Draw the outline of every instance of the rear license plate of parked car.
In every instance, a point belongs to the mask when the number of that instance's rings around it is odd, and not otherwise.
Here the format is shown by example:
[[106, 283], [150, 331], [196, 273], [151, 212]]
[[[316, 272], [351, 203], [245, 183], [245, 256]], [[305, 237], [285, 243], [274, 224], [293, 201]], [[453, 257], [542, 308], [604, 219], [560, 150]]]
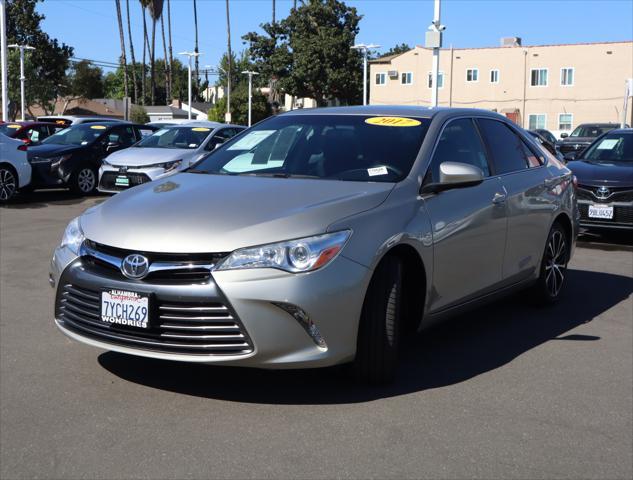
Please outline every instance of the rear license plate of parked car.
[[117, 176], [115, 180], [115, 184], [116, 186], [125, 187], [129, 187], [130, 183], [129, 178], [125, 176]]
[[117, 290], [102, 291], [101, 298], [101, 320], [106, 323], [114, 325], [127, 326], [139, 328], [148, 328], [149, 312], [149, 296], [134, 292]]
[[589, 208], [588, 215], [590, 218], [607, 219], [613, 219], [614, 210], [613, 206], [601, 205], [590, 205]]

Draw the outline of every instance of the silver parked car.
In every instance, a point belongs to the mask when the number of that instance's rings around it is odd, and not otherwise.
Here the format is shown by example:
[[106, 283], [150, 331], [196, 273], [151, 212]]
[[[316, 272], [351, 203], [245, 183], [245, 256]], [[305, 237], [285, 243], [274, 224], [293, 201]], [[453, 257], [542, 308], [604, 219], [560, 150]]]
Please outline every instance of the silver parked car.
[[222, 145], [186, 172], [124, 192], [85, 212], [69, 224], [52, 260], [50, 283], [56, 288], [55, 321], [60, 330], [73, 339], [108, 350], [161, 359], [268, 368], [296, 368], [351, 363], [358, 378], [374, 382], [390, 381], [395, 374], [399, 340], [404, 332], [419, 330], [439, 319], [497, 296], [528, 287], [533, 297], [551, 303], [560, 296], [578, 228], [574, 180], [570, 171], [507, 119], [491, 112], [468, 109], [436, 109], [374, 106], [300, 110], [270, 118]]

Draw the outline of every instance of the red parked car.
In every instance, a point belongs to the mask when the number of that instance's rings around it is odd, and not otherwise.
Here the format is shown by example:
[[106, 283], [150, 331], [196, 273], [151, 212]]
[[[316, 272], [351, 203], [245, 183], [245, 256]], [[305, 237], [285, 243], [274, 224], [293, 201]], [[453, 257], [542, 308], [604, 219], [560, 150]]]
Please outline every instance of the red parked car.
[[28, 145], [33, 144], [37, 144], [54, 133], [64, 128], [63, 126], [48, 122], [25, 121], [23, 122], [10, 122], [0, 124], [0, 133], [1, 133], [9, 137], [21, 140]]

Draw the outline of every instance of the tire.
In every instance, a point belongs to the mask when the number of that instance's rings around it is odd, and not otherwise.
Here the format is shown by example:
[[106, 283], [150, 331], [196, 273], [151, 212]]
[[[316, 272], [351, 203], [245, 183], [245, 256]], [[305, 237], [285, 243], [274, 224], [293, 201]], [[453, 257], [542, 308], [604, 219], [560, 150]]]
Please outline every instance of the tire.
[[368, 288], [362, 309], [358, 333], [356, 357], [352, 365], [352, 370], [355, 378], [359, 381], [372, 384], [382, 384], [392, 382], [397, 371], [401, 313], [402, 285], [402, 265], [399, 259], [393, 257], [384, 259], [376, 270]]
[[538, 304], [551, 304], [556, 302], [560, 297], [563, 290], [569, 257], [569, 241], [565, 231], [561, 225], [557, 222], [552, 227], [549, 234], [541, 263], [540, 274], [536, 284], [533, 288], [534, 298]]
[[7, 203], [12, 200], [17, 192], [19, 183], [17, 175], [14, 169], [8, 165], [0, 165], [0, 203]]
[[71, 175], [70, 188], [73, 193], [84, 195], [91, 195], [95, 193], [97, 189], [98, 177], [98, 173], [95, 168], [88, 166], [81, 166]]

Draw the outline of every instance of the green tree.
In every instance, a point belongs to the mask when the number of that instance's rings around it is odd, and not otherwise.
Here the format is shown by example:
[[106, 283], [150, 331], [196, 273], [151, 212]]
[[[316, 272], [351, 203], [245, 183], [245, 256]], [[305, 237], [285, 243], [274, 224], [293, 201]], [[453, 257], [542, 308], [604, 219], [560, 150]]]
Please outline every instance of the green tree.
[[405, 43], [401, 43], [396, 45], [383, 54], [380, 55], [380, 57], [395, 55], [397, 55], [408, 52], [412, 49], [409, 45]]
[[[29, 44], [37, 49], [26, 53], [25, 70], [26, 82], [25, 93], [27, 109], [34, 105], [40, 105], [48, 114], [53, 111], [56, 99], [65, 82], [66, 71], [69, 66], [69, 61], [73, 54], [73, 48], [54, 39], [41, 30], [41, 23], [45, 17], [36, 11], [36, 7], [40, 0], [7, 0], [6, 4], [7, 14], [7, 44]], [[9, 95], [10, 99], [20, 99], [19, 60], [19, 53], [12, 48], [9, 57], [9, 74], [8, 79]], [[10, 115], [13, 119], [19, 108], [18, 102], [13, 101]]]
[[130, 121], [141, 124], [147, 123], [150, 119], [145, 109], [141, 106], [133, 105], [130, 112]]
[[[65, 97], [64, 105], [61, 113], [64, 114], [69, 103], [74, 99], [87, 98], [87, 99], [100, 98], [104, 97], [104, 86], [103, 73], [101, 68], [95, 66], [89, 61], [83, 60], [73, 64], [69, 71], [62, 89], [60, 93]], [[125, 92], [125, 85], [123, 85], [124, 90]]]
[[351, 48], [359, 31], [359, 23], [362, 18], [354, 7], [348, 7], [344, 2], [337, 0], [306, 0], [297, 8], [292, 10], [287, 18], [280, 22], [263, 24], [264, 36], [251, 31], [242, 38], [250, 44], [250, 54], [256, 66], [256, 70], [265, 78], [277, 79], [280, 88], [287, 93], [295, 96], [314, 98], [319, 105], [325, 105], [330, 99], [337, 99], [344, 103], [354, 103], [360, 100], [362, 85], [361, 55]]
[[[242, 83], [233, 89], [231, 98], [232, 112], [232, 123], [246, 125], [248, 121], [248, 86], [242, 82]], [[270, 106], [265, 96], [257, 90], [253, 88], [252, 99], [252, 122], [253, 124], [270, 116], [271, 112]], [[218, 101], [208, 112], [208, 118], [212, 121], [223, 122], [226, 109], [226, 96]]]

